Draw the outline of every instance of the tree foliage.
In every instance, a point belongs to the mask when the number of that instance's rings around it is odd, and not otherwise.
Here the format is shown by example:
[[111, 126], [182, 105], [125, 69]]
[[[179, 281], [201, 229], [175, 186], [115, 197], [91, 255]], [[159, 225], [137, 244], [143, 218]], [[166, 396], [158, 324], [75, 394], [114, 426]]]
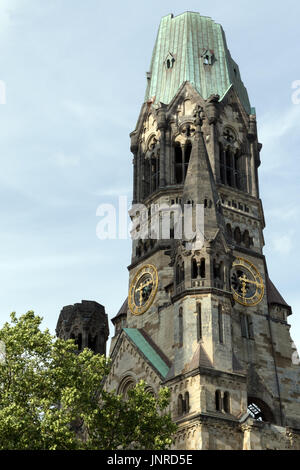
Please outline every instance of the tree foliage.
[[66, 341], [51, 336], [48, 330], [40, 331], [42, 319], [31, 311], [17, 318], [15, 314], [11, 314], [11, 323], [6, 323], [0, 331], [0, 340], [5, 346], [5, 355], [0, 362], [0, 449], [62, 450], [89, 449], [167, 449], [172, 442], [172, 435], [176, 429], [167, 410], [170, 396], [167, 388], [161, 388], [157, 398], [146, 392], [144, 382], [140, 382], [135, 388], [129, 391], [127, 400], [113, 392], [107, 392], [102, 384], [109, 372], [109, 360], [103, 356], [94, 354], [88, 348], [79, 353], [73, 340]]

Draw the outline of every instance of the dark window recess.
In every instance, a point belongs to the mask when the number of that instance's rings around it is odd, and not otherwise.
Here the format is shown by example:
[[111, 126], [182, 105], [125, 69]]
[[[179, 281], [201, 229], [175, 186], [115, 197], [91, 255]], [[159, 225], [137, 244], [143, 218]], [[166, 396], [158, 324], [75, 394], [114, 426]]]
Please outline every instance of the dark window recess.
[[225, 392], [224, 394], [223, 401], [223, 408], [225, 413], [230, 413], [230, 396], [229, 392]]
[[221, 392], [220, 390], [216, 390], [215, 395], [215, 406], [217, 411], [221, 411], [222, 409], [222, 405]]
[[181, 415], [189, 413], [190, 406], [189, 405], [189, 393], [187, 392], [185, 392], [184, 397], [184, 399], [181, 393], [178, 397], [178, 415], [181, 416]]
[[192, 279], [196, 279], [198, 276], [198, 268], [196, 259], [192, 259]]
[[205, 278], [206, 274], [205, 265], [205, 260], [206, 259], [202, 258], [200, 264], [200, 276], [201, 278]]
[[236, 227], [234, 231], [234, 239], [238, 246], [239, 244], [240, 246], [242, 239], [241, 232], [239, 227]]
[[197, 337], [198, 343], [202, 338], [202, 318], [201, 303], [198, 303], [197, 306]]
[[244, 175], [242, 169], [242, 160], [240, 155], [238, 151], [230, 148], [224, 149], [221, 143], [220, 145], [220, 154], [219, 158], [220, 166], [220, 179], [222, 184], [237, 188], [238, 189], [243, 189], [243, 185]]
[[220, 304], [218, 307], [218, 327], [219, 343], [223, 344], [224, 342], [223, 324], [222, 306]]
[[232, 228], [230, 224], [228, 223], [226, 226], [226, 233], [229, 239], [233, 238], [232, 237]]
[[182, 149], [180, 144], [176, 144], [175, 147], [175, 181], [177, 184], [181, 184], [183, 181], [183, 168], [182, 153]]

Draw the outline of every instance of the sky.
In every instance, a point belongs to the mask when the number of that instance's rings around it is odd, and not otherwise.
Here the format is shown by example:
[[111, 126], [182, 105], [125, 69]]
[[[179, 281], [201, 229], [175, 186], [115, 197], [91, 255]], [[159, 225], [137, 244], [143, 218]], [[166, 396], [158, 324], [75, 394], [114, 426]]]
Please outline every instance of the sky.
[[96, 235], [97, 207], [103, 203], [117, 203], [118, 194], [132, 198], [132, 162], [129, 133], [134, 130], [146, 89], [146, 73], [149, 69], [152, 51], [161, 17], [171, 13], [177, 15], [187, 10], [199, 12], [222, 24], [232, 56], [239, 66], [252, 106], [256, 107], [262, 163], [259, 170], [260, 188], [266, 218], [265, 251], [270, 277], [293, 310], [290, 320], [292, 337], [300, 349], [299, 243], [300, 99], [300, 94], [293, 88], [300, 79], [299, 59], [300, 33], [299, 25], [300, 2], [288, 0], [275, 4], [268, 0], [245, 0], [173, 1], [116, 0], [112, 3], [98, 0], [50, 0], [0, 0], [0, 84], [5, 84], [6, 104], [0, 104], [0, 215], [1, 219], [0, 242], [0, 325], [9, 319], [10, 312], [21, 314], [31, 309], [44, 318], [43, 325], [54, 333], [59, 313], [63, 306], [86, 300], [94, 300], [104, 305], [110, 319], [116, 314], [127, 295], [131, 245], [130, 240], [99, 240]]

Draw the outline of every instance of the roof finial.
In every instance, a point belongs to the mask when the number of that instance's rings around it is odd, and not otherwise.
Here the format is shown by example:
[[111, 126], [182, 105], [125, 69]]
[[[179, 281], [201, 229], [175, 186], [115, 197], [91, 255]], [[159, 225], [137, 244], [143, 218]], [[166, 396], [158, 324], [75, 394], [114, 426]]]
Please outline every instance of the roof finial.
[[194, 123], [196, 127], [196, 132], [197, 134], [201, 133], [201, 128], [203, 123], [204, 117], [203, 107], [201, 105], [197, 105], [194, 111]]

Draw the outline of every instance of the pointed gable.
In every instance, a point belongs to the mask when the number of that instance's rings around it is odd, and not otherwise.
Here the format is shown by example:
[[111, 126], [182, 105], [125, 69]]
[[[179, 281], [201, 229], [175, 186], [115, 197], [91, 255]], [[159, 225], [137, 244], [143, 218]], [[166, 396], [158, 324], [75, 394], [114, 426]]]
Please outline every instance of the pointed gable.
[[139, 352], [143, 355], [146, 360], [159, 374], [164, 379], [167, 375], [170, 367], [170, 363], [166, 357], [154, 342], [148, 336], [144, 331], [139, 329], [133, 328], [125, 328], [124, 331], [132, 343], [138, 348]]
[[198, 106], [197, 115], [195, 120], [196, 130], [191, 153], [188, 169], [184, 185], [183, 200], [185, 204], [192, 202], [194, 209], [197, 204], [204, 204], [204, 229], [205, 239], [209, 240], [213, 240], [221, 227], [224, 228], [224, 221], [223, 219], [221, 205], [215, 183], [206, 147], [201, 129], [203, 116], [202, 108]]

